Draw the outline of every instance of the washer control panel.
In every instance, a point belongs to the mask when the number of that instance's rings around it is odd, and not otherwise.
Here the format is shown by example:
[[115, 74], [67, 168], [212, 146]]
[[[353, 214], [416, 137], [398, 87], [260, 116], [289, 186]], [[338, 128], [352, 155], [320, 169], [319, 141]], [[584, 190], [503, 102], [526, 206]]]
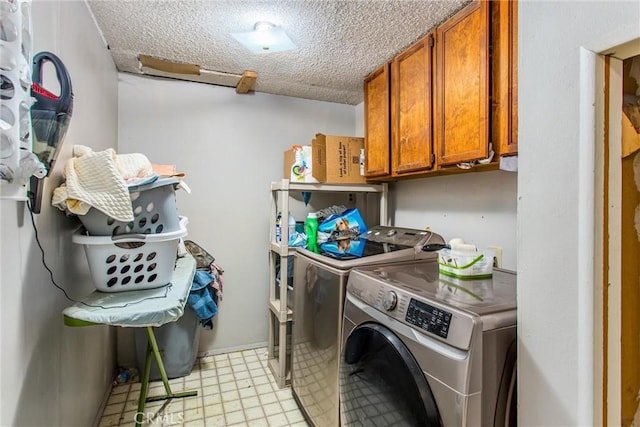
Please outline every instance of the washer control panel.
[[397, 294], [393, 291], [388, 291], [384, 294], [382, 302], [382, 307], [387, 311], [391, 311], [395, 309], [397, 305]]
[[406, 228], [377, 225], [371, 228], [365, 233], [360, 236], [361, 238], [382, 243], [386, 243], [403, 246], [414, 247], [426, 244], [426, 242], [440, 242], [442, 237], [430, 231]]
[[407, 288], [392, 278], [378, 276], [374, 270], [370, 272], [356, 269], [350, 273], [347, 288], [347, 298], [354, 297], [361, 301], [366, 305], [392, 319], [405, 324], [427, 336], [432, 337], [462, 350], [469, 348], [477, 320], [477, 316], [438, 300], [419, 295], [420, 291]]
[[452, 317], [452, 313], [435, 307], [418, 300], [411, 298], [409, 303], [405, 320], [410, 323], [426, 331], [434, 334], [446, 339], [448, 335]]

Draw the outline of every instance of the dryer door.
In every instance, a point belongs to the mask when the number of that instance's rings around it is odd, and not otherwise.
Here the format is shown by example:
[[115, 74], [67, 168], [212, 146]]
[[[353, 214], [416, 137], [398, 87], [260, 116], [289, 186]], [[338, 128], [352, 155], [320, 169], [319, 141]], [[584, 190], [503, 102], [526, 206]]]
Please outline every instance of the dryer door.
[[340, 384], [341, 420], [343, 426], [442, 426], [442, 421], [430, 388], [419, 366], [407, 348], [395, 334], [385, 327], [376, 323], [364, 323], [353, 329], [346, 342], [340, 368]]

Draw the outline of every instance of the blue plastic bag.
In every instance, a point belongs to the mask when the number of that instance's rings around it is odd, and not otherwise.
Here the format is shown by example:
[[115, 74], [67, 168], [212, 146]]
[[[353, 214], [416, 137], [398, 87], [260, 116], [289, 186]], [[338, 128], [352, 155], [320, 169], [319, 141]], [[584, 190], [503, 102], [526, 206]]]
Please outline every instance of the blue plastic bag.
[[341, 258], [350, 259], [355, 257], [358, 258], [362, 257], [366, 243], [365, 241], [356, 237], [356, 238], [345, 239], [334, 241], [330, 241], [320, 244], [320, 251], [331, 254], [334, 257], [339, 259]]
[[318, 226], [318, 243], [322, 244], [326, 242], [357, 238], [358, 236], [367, 231], [366, 225], [357, 208], [351, 208], [340, 214], [331, 215]]

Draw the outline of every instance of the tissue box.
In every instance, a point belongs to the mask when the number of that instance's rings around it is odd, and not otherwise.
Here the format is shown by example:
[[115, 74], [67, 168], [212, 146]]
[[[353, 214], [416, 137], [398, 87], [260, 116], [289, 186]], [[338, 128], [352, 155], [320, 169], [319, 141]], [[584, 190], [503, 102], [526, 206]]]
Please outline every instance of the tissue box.
[[317, 134], [312, 143], [313, 154], [312, 157], [313, 164], [312, 169], [312, 176], [322, 183], [355, 184], [362, 184], [366, 183], [365, 177], [360, 174], [360, 154], [361, 150], [364, 146], [364, 138], [341, 136], [334, 136], [321, 134]]
[[446, 249], [438, 251], [438, 261], [440, 274], [452, 277], [464, 279], [480, 279], [492, 277], [493, 263], [494, 255], [492, 251], [480, 251], [472, 253], [466, 253], [456, 252]]
[[313, 177], [312, 171], [313, 167], [312, 160], [312, 146], [308, 145], [306, 146], [295, 146], [284, 152], [284, 177], [292, 182], [303, 183], [318, 183], [317, 179]]

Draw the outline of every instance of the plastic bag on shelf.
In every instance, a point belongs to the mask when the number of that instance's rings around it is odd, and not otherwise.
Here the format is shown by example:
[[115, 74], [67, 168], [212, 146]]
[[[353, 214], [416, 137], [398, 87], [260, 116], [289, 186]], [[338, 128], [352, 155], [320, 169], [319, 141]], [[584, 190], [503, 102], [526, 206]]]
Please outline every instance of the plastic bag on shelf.
[[333, 214], [320, 223], [318, 227], [318, 244], [333, 241], [346, 240], [356, 238], [361, 234], [367, 232], [367, 227], [357, 207], [345, 211], [340, 214]]

